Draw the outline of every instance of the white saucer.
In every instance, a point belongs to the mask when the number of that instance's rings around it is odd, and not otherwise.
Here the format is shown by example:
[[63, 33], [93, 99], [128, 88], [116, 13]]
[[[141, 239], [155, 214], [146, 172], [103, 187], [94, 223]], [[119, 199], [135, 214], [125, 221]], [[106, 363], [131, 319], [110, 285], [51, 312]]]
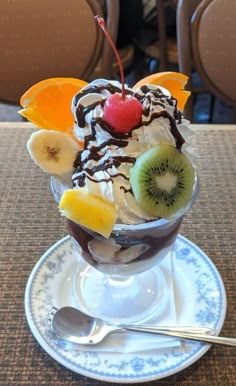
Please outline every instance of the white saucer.
[[[44, 350], [53, 358], [65, 367], [85, 376], [104, 381], [122, 383], [130, 383], [151, 381], [169, 376], [178, 372], [189, 366], [199, 359], [209, 349], [210, 345], [201, 343], [183, 341], [179, 347], [163, 348], [150, 351], [125, 354], [116, 352], [103, 352], [95, 351], [92, 347], [87, 351], [81, 350], [76, 346], [59, 340], [51, 333], [49, 319], [53, 306], [60, 307], [67, 304], [71, 295], [72, 281], [79, 261], [74, 257], [71, 247], [70, 238], [67, 236], [55, 244], [43, 255], [35, 266], [28, 280], [25, 295], [25, 309], [28, 323], [33, 335]], [[179, 325], [186, 325], [201, 324], [214, 328], [218, 335], [222, 327], [226, 312], [226, 297], [223, 282], [216, 268], [212, 262], [198, 247], [182, 236], [178, 236], [176, 243], [176, 257], [174, 263], [174, 281], [178, 321]]]

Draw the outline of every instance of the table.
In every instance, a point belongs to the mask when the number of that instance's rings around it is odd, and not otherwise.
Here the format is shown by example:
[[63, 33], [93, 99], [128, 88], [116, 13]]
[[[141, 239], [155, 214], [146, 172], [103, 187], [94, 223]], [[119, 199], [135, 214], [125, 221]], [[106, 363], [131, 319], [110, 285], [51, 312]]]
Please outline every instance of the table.
[[[18, 385], [40, 385], [55, 386], [102, 385], [106, 383], [76, 374], [57, 363], [37, 344], [28, 327], [24, 310], [24, 291], [29, 276], [36, 262], [49, 247], [67, 234], [65, 222], [58, 212], [50, 191], [48, 176], [33, 164], [27, 152], [25, 144], [34, 127], [28, 123], [4, 123], [0, 124], [0, 206], [0, 364], [0, 385], [9, 386]], [[236, 125], [192, 125], [196, 132], [192, 142], [199, 152], [198, 168], [200, 179], [201, 192], [198, 201], [186, 217], [181, 229], [181, 233], [199, 246], [211, 259], [218, 269], [224, 282], [228, 300], [228, 306], [226, 318], [221, 334], [227, 336], [236, 336], [236, 230]], [[194, 386], [198, 384], [207, 386], [236, 385], [236, 348], [212, 346], [208, 352], [197, 362], [183, 371], [168, 378], [143, 384]]]

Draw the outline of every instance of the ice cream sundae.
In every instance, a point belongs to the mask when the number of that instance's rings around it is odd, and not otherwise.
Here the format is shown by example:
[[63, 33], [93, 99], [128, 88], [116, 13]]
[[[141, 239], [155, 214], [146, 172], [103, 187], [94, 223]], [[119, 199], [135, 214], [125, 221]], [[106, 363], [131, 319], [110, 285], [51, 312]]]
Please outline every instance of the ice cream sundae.
[[[95, 80], [88, 84], [79, 80], [67, 80], [75, 86], [70, 92], [74, 124], [70, 126], [50, 125], [50, 121], [39, 118], [36, 103], [33, 108], [37, 112], [32, 114], [32, 104], [29, 100], [29, 94], [36, 98], [36, 92], [29, 91], [21, 98], [21, 103], [24, 108], [20, 113], [35, 122], [34, 117], [37, 116], [36, 123], [40, 130], [32, 134], [27, 144], [30, 155], [38, 166], [67, 185], [59, 204], [60, 213], [67, 218], [70, 232], [82, 248], [84, 257], [93, 265], [99, 263], [122, 264], [133, 261], [139, 261], [163, 255], [175, 240], [183, 215], [192, 206], [196, 180], [192, 150], [188, 141], [192, 131], [178, 106], [179, 95], [186, 99], [187, 92], [180, 88], [188, 79], [183, 74], [171, 73], [161, 73], [145, 78], [131, 89], [122, 82], [100, 79]], [[158, 83], [163, 79], [181, 85], [174, 87], [173, 93]], [[127, 238], [125, 226], [131, 226], [132, 236]], [[32, 87], [40, 90], [43, 86], [39, 84]], [[54, 84], [60, 84], [60, 79], [55, 78]], [[137, 272], [142, 269], [136, 266]], [[157, 223], [158, 219], [161, 229]]]

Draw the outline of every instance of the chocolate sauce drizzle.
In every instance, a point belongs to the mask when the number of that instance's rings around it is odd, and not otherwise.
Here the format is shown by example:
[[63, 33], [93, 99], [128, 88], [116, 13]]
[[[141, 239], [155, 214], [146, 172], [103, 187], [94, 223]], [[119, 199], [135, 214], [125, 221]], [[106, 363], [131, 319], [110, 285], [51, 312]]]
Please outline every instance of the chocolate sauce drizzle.
[[[110, 175], [109, 171], [114, 165], [117, 169], [122, 163], [135, 164], [136, 157], [124, 156], [115, 156], [95, 165], [91, 167], [85, 167], [88, 161], [93, 160], [98, 162], [105, 154], [108, 149], [112, 146], [119, 148], [128, 146], [128, 139], [132, 136], [132, 132], [142, 126], [148, 126], [152, 121], [161, 117], [168, 119], [170, 123], [170, 131], [175, 140], [176, 148], [180, 150], [185, 141], [177, 127], [176, 122], [181, 123], [182, 119], [182, 115], [176, 106], [176, 99], [163, 94], [162, 90], [158, 88], [154, 90], [146, 86], [141, 86], [142, 95], [136, 93], [129, 89], [125, 89], [125, 94], [134, 95], [142, 104], [145, 98], [149, 101], [148, 106], [143, 109], [143, 115], [147, 117], [150, 115], [150, 120], [141, 122], [128, 133], [116, 133], [111, 126], [100, 117], [92, 118], [91, 123], [91, 134], [85, 136], [84, 150], [88, 151], [87, 156], [82, 158], [82, 152], [79, 152], [74, 163], [75, 171], [73, 178], [73, 184], [81, 187], [85, 186], [85, 182], [86, 178], [96, 183], [105, 182], [112, 182], [115, 177], [120, 176], [128, 180], [124, 174], [120, 173]], [[105, 85], [92, 85], [81, 91], [74, 97], [73, 104], [75, 108], [75, 114], [79, 128], [84, 128], [86, 124], [86, 115], [93, 110], [99, 105], [104, 106], [105, 99], [99, 100], [92, 103], [85, 107], [80, 102], [80, 98], [88, 94], [95, 93], [100, 94], [103, 90], [107, 90], [112, 94], [117, 92], [120, 93], [122, 89], [110, 83]], [[91, 145], [91, 142], [96, 141], [96, 127], [97, 123], [104, 130], [112, 135], [112, 137], [98, 146]], [[92, 176], [99, 171], [106, 171], [110, 177], [98, 180]], [[162, 111], [150, 113], [151, 101], [153, 105], [157, 105], [163, 108]], [[166, 103], [174, 107], [174, 119], [168, 112], [165, 107]], [[153, 93], [155, 100], [149, 95], [145, 95], [149, 92]], [[125, 191], [131, 191], [122, 186], [120, 187]]]

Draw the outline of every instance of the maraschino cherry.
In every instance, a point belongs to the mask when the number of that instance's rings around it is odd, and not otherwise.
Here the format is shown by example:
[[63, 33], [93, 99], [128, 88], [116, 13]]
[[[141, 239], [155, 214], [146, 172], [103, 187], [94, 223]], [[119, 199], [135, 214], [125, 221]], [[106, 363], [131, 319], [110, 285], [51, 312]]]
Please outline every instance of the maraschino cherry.
[[120, 70], [122, 89], [122, 94], [117, 93], [110, 95], [106, 100], [104, 107], [104, 114], [103, 118], [112, 127], [115, 132], [127, 133], [134, 127], [138, 125], [141, 120], [142, 112], [142, 106], [139, 100], [133, 96], [125, 94], [125, 88], [124, 73], [120, 57], [116, 48], [108, 32], [105, 27], [105, 23], [103, 18], [97, 15], [95, 18], [98, 24], [102, 29], [112, 48], [115, 54]]

